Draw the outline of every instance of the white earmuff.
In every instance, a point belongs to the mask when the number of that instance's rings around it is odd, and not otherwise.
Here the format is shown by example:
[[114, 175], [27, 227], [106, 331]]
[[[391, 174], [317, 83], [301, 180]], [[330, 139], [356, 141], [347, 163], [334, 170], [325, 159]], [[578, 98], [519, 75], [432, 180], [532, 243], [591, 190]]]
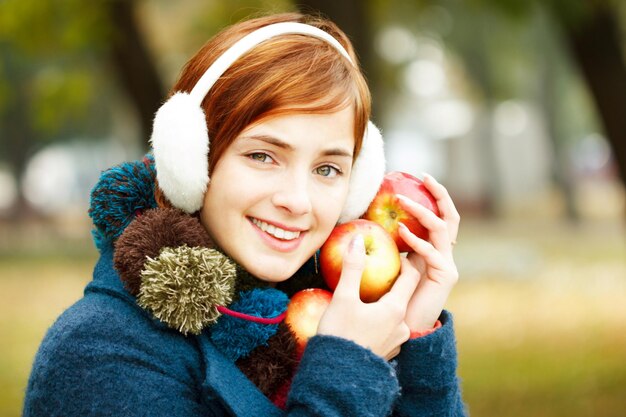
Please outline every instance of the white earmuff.
[[339, 223], [344, 223], [351, 220], [359, 218], [367, 209], [369, 205], [374, 198], [382, 182], [385, 172], [384, 144], [382, 136], [378, 128], [369, 120], [363, 140], [360, 152], [353, 164], [350, 180], [348, 196], [339, 219]]
[[[205, 115], [200, 105], [212, 86], [237, 59], [260, 43], [273, 37], [285, 34], [300, 34], [314, 36], [329, 43], [351, 62], [349, 54], [337, 40], [319, 28], [305, 24], [294, 22], [284, 22], [266, 26], [248, 34], [238, 41], [216, 60], [207, 70], [189, 93], [179, 92], [170, 97], [155, 114], [151, 142], [155, 161], [157, 181], [166, 198], [176, 207], [188, 213], [192, 213], [201, 209], [205, 193], [209, 184], [208, 161], [210, 140], [208, 136]], [[385, 172], [385, 161], [382, 136], [374, 124], [369, 121], [360, 152], [354, 163], [351, 175], [349, 192], [339, 222], [345, 222], [357, 218], [364, 213], [380, 187]]]
[[174, 206], [188, 213], [193, 213], [201, 208], [209, 180], [208, 171], [208, 162], [209, 142], [206, 122], [203, 110], [192, 98], [188, 93], [178, 92], [162, 105], [155, 115], [152, 135], [151, 139], [155, 161], [158, 184], [164, 194]]

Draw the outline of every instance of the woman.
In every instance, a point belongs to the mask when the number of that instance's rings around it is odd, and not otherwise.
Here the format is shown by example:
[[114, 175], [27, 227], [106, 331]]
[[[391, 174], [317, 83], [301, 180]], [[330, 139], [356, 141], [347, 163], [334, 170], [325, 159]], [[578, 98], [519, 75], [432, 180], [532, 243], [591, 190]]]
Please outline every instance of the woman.
[[300, 356], [290, 329], [281, 321], [289, 296], [300, 289], [324, 285], [317, 271], [317, 251], [337, 223], [360, 217], [377, 191], [384, 171], [381, 136], [369, 120], [370, 102], [368, 90], [347, 37], [331, 22], [297, 14], [283, 14], [249, 20], [225, 29], [206, 44], [186, 65], [169, 99], [157, 113], [152, 138], [153, 156], [106, 171], [93, 191], [90, 212], [96, 227], [94, 234], [101, 256], [84, 297], [60, 317], [47, 334], [37, 355], [27, 389], [24, 411], [25, 416], [132, 415], [169, 416], [234, 415], [245, 416], [298, 415], [377, 416], [464, 415], [456, 370], [456, 353], [451, 317], [442, 307], [458, 278], [451, 249], [458, 230], [459, 217], [445, 188], [427, 175], [424, 183], [437, 199], [443, 220], [406, 198], [402, 203], [430, 230], [430, 242], [423, 241], [404, 228], [400, 234], [413, 250], [402, 262], [401, 272], [392, 289], [377, 302], [365, 304], [359, 298], [359, 281], [365, 264], [363, 238], [355, 238], [346, 254], [341, 279], [316, 333]]

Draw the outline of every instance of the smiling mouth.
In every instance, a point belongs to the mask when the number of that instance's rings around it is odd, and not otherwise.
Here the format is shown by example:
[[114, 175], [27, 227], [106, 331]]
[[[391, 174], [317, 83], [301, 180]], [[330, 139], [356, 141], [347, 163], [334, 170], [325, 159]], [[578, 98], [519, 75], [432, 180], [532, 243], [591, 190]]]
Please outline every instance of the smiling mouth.
[[287, 241], [297, 239], [300, 235], [300, 231], [291, 231], [285, 230], [255, 218], [250, 218], [252, 223], [256, 225], [260, 229], [266, 233], [278, 239]]

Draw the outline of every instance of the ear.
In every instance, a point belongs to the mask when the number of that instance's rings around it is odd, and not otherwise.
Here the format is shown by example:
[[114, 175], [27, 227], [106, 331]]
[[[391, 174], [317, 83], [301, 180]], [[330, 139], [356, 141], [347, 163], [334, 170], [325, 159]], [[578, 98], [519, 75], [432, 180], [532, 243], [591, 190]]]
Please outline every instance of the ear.
[[151, 140], [155, 160], [157, 181], [164, 194], [174, 206], [188, 213], [192, 213], [200, 210], [209, 181], [208, 166], [209, 141], [204, 111], [188, 93], [178, 92], [162, 105], [155, 115]]
[[351, 174], [348, 196], [342, 212], [339, 219], [339, 223], [342, 223], [359, 218], [366, 210], [378, 191], [383, 179], [385, 171], [385, 166], [384, 145], [382, 136], [379, 129], [369, 120], [360, 152], [354, 163]]

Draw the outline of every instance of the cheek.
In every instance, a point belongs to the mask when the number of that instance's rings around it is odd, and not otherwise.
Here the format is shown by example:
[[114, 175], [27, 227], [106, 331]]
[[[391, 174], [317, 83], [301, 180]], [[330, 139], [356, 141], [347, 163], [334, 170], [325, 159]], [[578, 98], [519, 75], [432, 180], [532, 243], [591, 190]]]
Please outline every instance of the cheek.
[[321, 231], [328, 236], [336, 224], [339, 218], [346, 201], [348, 190], [347, 185], [339, 190], [334, 190], [330, 192], [327, 190], [316, 192], [315, 203], [317, 217]]
[[223, 159], [216, 167], [212, 173], [205, 199], [205, 203], [214, 208], [228, 208], [241, 205], [242, 197], [248, 196], [250, 192], [250, 178], [244, 178], [245, 170], [243, 174], [240, 169], [237, 169], [236, 160], [226, 155]]
[[229, 210], [237, 207], [237, 200], [232, 197], [235, 195], [246, 195], [240, 194], [238, 189], [239, 185], [237, 181], [228, 180], [230, 173], [221, 166], [220, 169], [215, 171], [211, 178], [204, 200], [204, 204], [201, 210], [200, 214], [202, 222], [210, 233], [218, 232], [221, 224], [220, 217], [228, 214]]

